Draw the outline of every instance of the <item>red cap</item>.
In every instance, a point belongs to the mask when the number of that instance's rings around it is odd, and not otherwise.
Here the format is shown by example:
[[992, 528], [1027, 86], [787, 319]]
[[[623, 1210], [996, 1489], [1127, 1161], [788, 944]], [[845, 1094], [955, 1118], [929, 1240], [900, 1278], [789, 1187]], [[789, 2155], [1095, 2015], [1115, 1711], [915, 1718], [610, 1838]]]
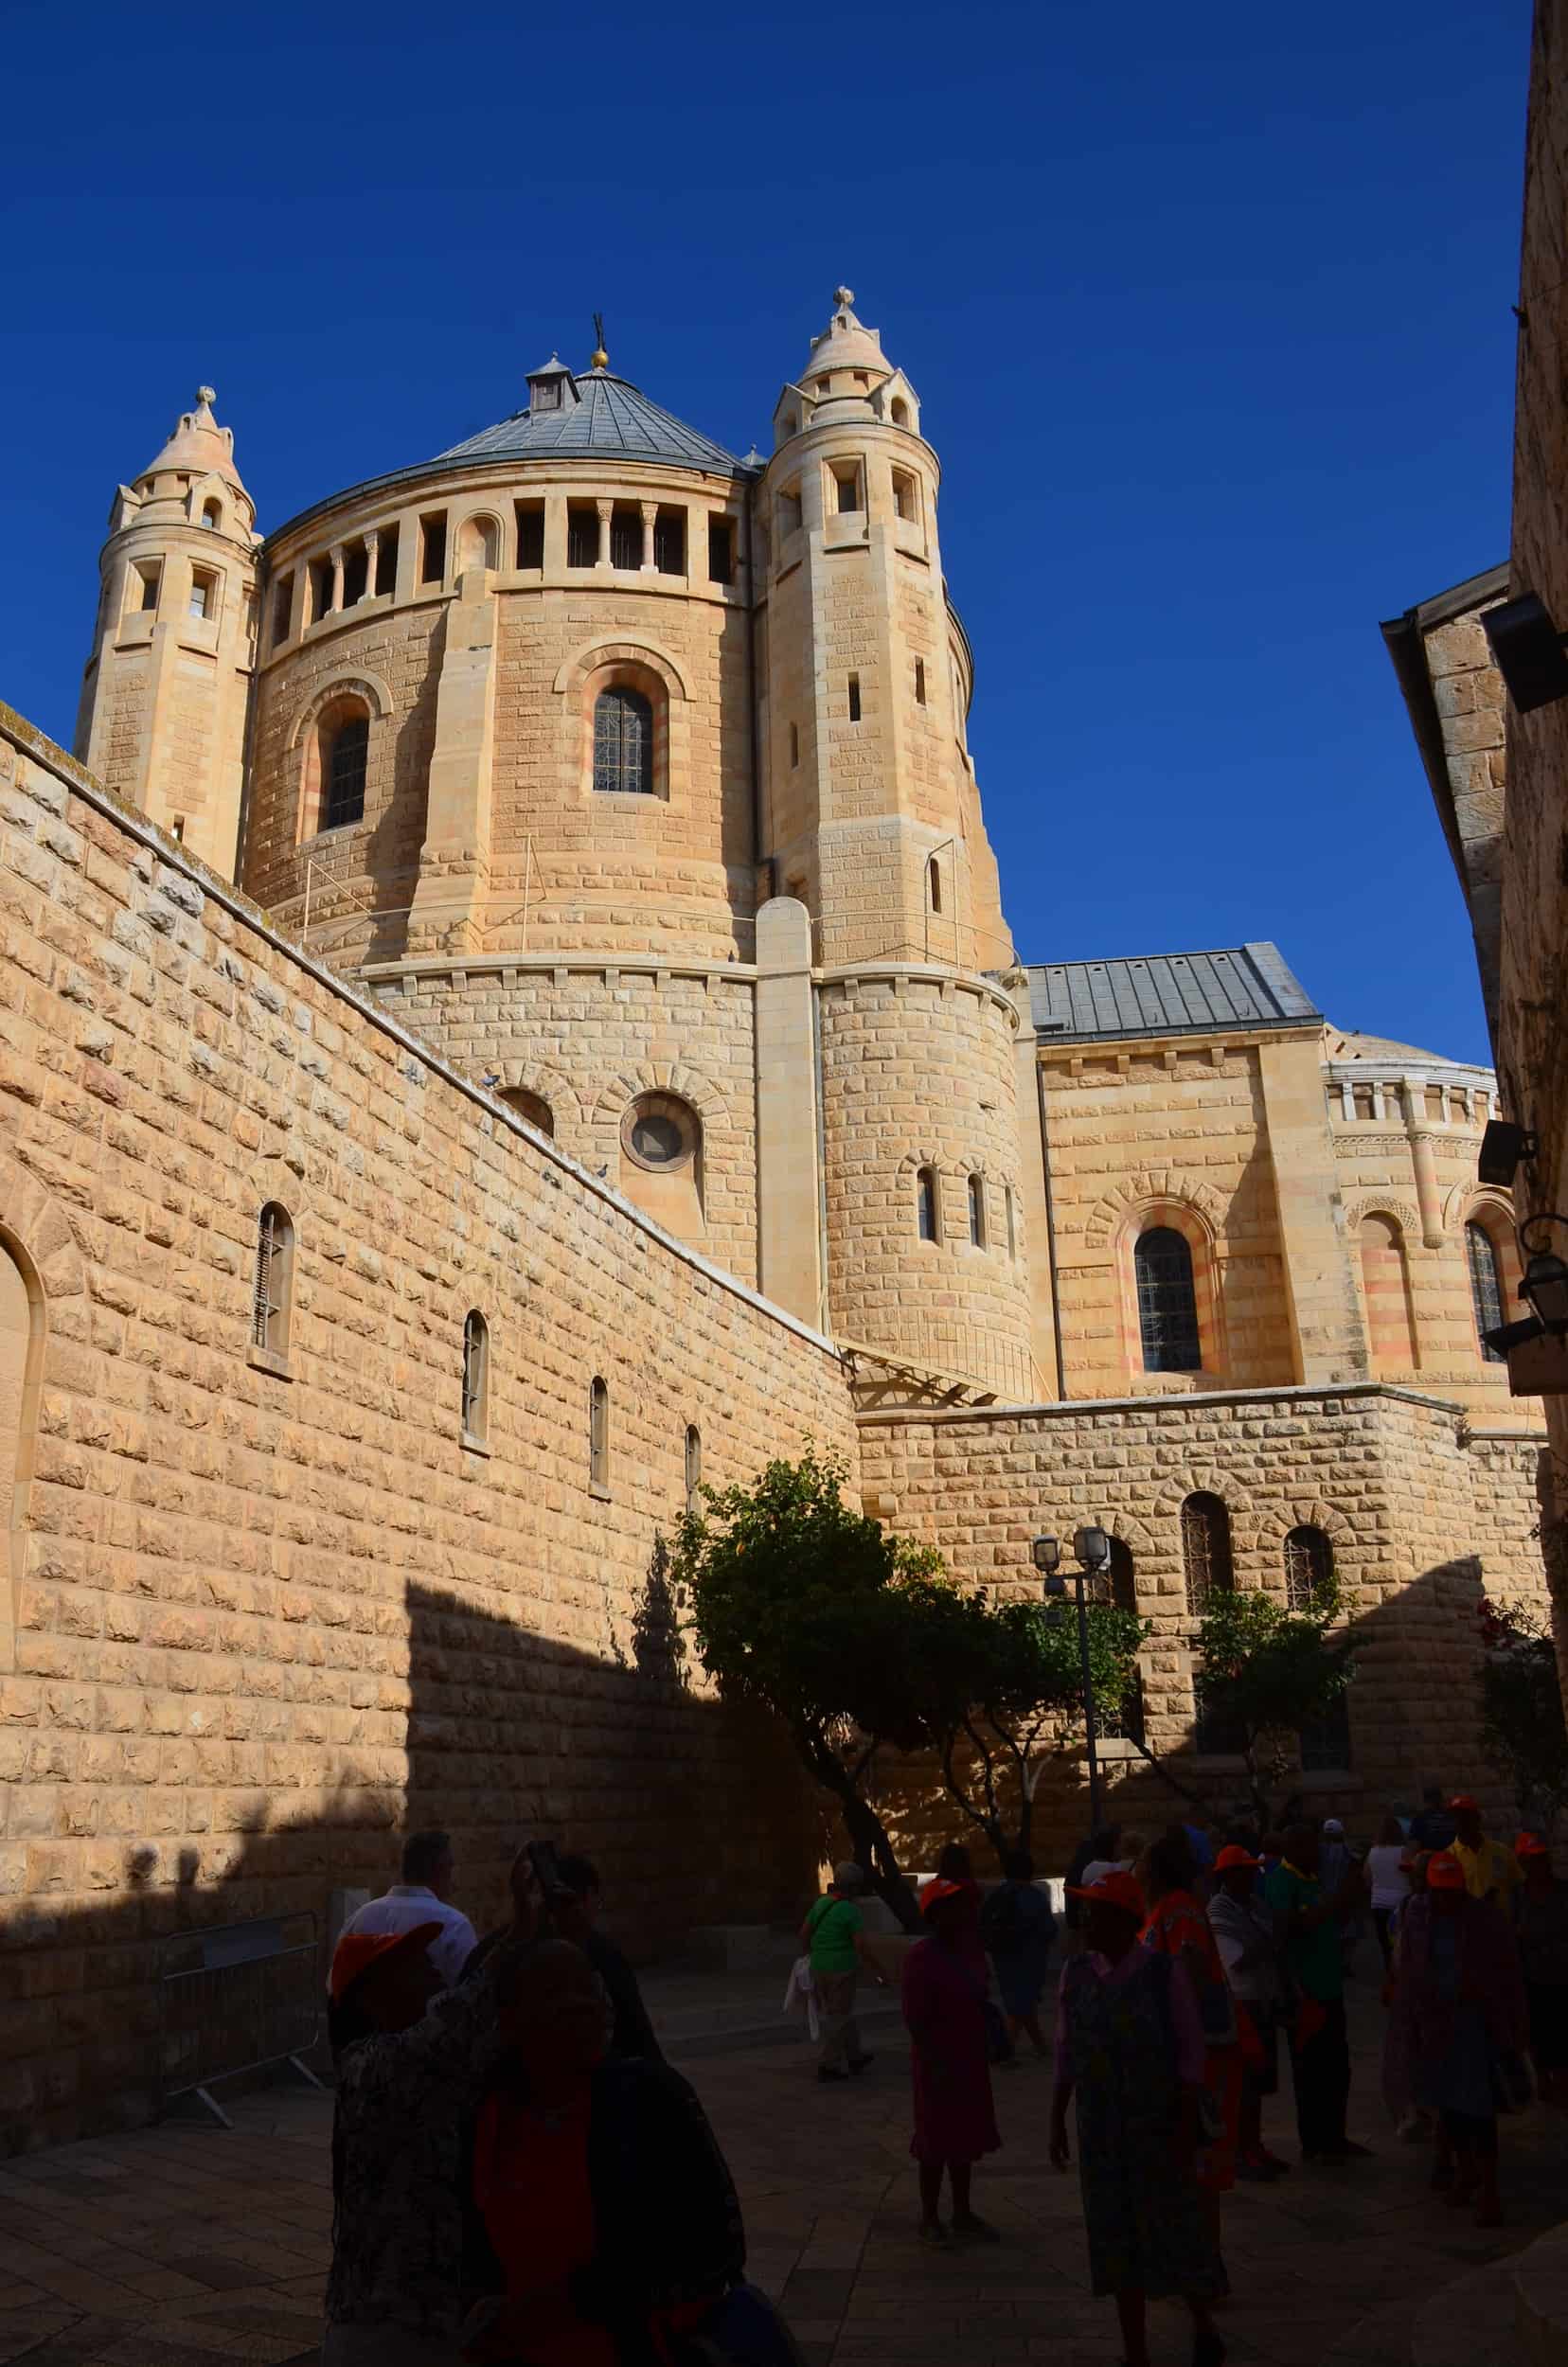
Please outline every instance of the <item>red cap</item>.
[[933, 1877], [922, 1884], [918, 1895], [918, 1904], [922, 1914], [929, 1914], [933, 1907], [938, 1905], [947, 1899], [965, 1895], [966, 1885], [939, 1877]]
[[1140, 1886], [1131, 1874], [1121, 1870], [1112, 1870], [1090, 1886], [1066, 1885], [1067, 1894], [1089, 1901], [1112, 1905], [1142, 1921], [1147, 1911]]
[[1432, 1890], [1464, 1890], [1467, 1886], [1465, 1872], [1458, 1859], [1450, 1852], [1445, 1851], [1433, 1854], [1427, 1866], [1426, 1877], [1427, 1887]]
[[1247, 1870], [1256, 1871], [1260, 1868], [1261, 1860], [1238, 1844], [1227, 1844], [1219, 1853], [1215, 1861], [1215, 1872], [1223, 1873], [1234, 1870]]
[[1452, 1813], [1470, 1812], [1480, 1813], [1478, 1802], [1471, 1795], [1462, 1794], [1450, 1800], [1449, 1808]]
[[1541, 1835], [1533, 1832], [1522, 1832], [1517, 1837], [1513, 1845], [1516, 1857], [1537, 1856], [1549, 1858], [1551, 1854], [1549, 1844]]
[[439, 1936], [443, 1928], [437, 1920], [418, 1925], [401, 1933], [378, 1933], [346, 1931], [340, 1938], [332, 1960], [329, 1986], [333, 2002], [339, 2002], [373, 1964], [382, 1963], [395, 1955], [412, 1953], [427, 1947], [432, 1940]]

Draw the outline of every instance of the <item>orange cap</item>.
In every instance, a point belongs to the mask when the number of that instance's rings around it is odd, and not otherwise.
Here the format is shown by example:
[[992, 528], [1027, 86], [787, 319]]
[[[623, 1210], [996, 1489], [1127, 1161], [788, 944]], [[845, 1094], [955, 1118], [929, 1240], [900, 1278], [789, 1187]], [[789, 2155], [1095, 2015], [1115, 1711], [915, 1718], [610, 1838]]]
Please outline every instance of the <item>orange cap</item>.
[[333, 2003], [339, 2002], [371, 1966], [398, 1954], [412, 1953], [427, 1947], [444, 1929], [438, 1921], [425, 1922], [401, 1933], [378, 1933], [346, 1931], [340, 1938], [332, 1959], [329, 1987]]
[[1139, 1884], [1130, 1872], [1112, 1870], [1090, 1886], [1066, 1885], [1067, 1894], [1092, 1902], [1112, 1905], [1142, 1921], [1147, 1911]]
[[1262, 1861], [1238, 1844], [1227, 1844], [1219, 1853], [1215, 1861], [1215, 1872], [1222, 1873], [1234, 1870], [1259, 1870]]
[[933, 1907], [938, 1905], [947, 1899], [963, 1895], [965, 1892], [965, 1885], [941, 1877], [933, 1877], [922, 1884], [918, 1895], [918, 1904], [922, 1914], [929, 1914]]
[[1480, 1813], [1478, 1802], [1471, 1795], [1462, 1794], [1452, 1798], [1448, 1804], [1451, 1813], [1470, 1812]]
[[1522, 1832], [1517, 1837], [1513, 1845], [1515, 1857], [1523, 1858], [1529, 1856], [1550, 1857], [1550, 1846], [1541, 1836], [1534, 1832]]
[[1427, 1866], [1426, 1877], [1427, 1888], [1434, 1890], [1462, 1890], [1467, 1887], [1465, 1872], [1458, 1859], [1446, 1850], [1433, 1855]]

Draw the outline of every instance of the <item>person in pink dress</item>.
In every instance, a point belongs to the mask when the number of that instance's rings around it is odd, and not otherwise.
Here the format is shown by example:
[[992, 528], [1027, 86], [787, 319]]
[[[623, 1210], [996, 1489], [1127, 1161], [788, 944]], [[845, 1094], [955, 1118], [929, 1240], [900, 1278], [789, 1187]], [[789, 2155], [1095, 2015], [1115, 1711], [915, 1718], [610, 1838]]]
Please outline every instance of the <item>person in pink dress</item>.
[[[907, 1952], [902, 1976], [902, 2013], [910, 2033], [915, 2127], [910, 2149], [918, 2166], [921, 2241], [944, 2246], [953, 2239], [995, 2242], [999, 2233], [972, 2211], [971, 2195], [973, 2163], [1001, 2144], [995, 2119], [988, 2051], [985, 1982], [970, 1959], [973, 1904], [963, 1884], [938, 1877], [923, 1885], [919, 1900], [928, 1933]], [[951, 2182], [953, 2210], [950, 2229], [939, 2216], [944, 2176]]]

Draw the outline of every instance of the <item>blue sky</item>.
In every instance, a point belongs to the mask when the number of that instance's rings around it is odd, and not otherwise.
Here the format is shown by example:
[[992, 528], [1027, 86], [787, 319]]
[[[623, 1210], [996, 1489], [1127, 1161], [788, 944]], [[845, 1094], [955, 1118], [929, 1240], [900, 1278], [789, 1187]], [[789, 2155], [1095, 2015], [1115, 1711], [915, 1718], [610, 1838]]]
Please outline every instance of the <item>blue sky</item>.
[[147, 10], [13, 1], [7, 12], [6, 367], [0, 374], [0, 693], [68, 743], [113, 488], [150, 459], [200, 380], [211, 379], [264, 527], [340, 486], [430, 454], [518, 407], [523, 373], [553, 347], [581, 362], [601, 307], [615, 367], [736, 451], [765, 440], [772, 406], [844, 276], [916, 384], [944, 468], [943, 558], [979, 664], [971, 739], [1020, 951], [1035, 961], [1274, 940], [1335, 1020], [1481, 1059], [1487, 1044], [1465, 917], [1377, 623], [1506, 555], [1528, 0], [1428, 0], [1417, 10], [1327, 0], [1313, 11], [998, 0], [971, 13], [912, 1], [744, 15], [699, 6], [432, 9], [402, 5]]

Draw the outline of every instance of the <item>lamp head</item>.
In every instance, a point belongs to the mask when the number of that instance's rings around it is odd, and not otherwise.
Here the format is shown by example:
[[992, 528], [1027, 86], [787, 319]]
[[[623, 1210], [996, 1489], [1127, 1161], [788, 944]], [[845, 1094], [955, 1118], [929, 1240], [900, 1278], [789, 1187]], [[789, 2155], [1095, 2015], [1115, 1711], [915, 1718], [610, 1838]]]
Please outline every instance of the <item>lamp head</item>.
[[1532, 1216], [1519, 1226], [1519, 1241], [1527, 1257], [1519, 1295], [1529, 1303], [1541, 1326], [1559, 1339], [1568, 1335], [1568, 1262], [1547, 1246], [1533, 1246], [1528, 1237], [1536, 1227], [1552, 1224], [1568, 1229], [1568, 1219], [1554, 1212]]
[[1563, 638], [1541, 599], [1531, 592], [1483, 612], [1480, 620], [1493, 658], [1517, 712], [1525, 713], [1568, 696], [1568, 657], [1564, 654]]
[[1075, 1557], [1083, 1569], [1095, 1575], [1101, 1575], [1109, 1568], [1112, 1557], [1112, 1543], [1109, 1534], [1100, 1526], [1090, 1525], [1079, 1528], [1075, 1534], [1074, 1546]]
[[1050, 1576], [1058, 1571], [1060, 1561], [1060, 1541], [1053, 1535], [1041, 1535], [1032, 1539], [1031, 1557], [1036, 1570], [1043, 1576]]

